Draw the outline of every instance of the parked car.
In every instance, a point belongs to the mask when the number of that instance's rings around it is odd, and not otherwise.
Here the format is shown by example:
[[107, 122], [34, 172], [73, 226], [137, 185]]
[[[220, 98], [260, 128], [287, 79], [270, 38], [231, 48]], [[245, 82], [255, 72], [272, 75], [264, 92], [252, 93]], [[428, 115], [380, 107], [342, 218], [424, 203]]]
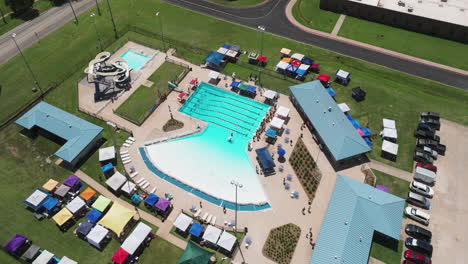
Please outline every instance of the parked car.
[[430, 170], [420, 167], [416, 167], [414, 174], [414, 179], [420, 182], [433, 186], [435, 183], [437, 179], [437, 174], [434, 172]]
[[434, 193], [433, 189], [427, 185], [416, 181], [412, 181], [409, 186], [410, 190], [415, 193], [431, 198], [433, 197]]
[[433, 112], [421, 112], [420, 115], [421, 118], [429, 118], [427, 117], [433, 118], [439, 120], [440, 118], [440, 117], [439, 113]]
[[428, 230], [416, 225], [411, 224], [407, 224], [405, 228], [405, 232], [410, 236], [421, 239], [427, 241], [431, 241], [432, 235], [431, 231]]
[[420, 130], [434, 132], [435, 134], [436, 130], [436, 129], [428, 124], [423, 123], [419, 123], [417, 127], [417, 130]]
[[429, 139], [425, 139], [419, 138], [417, 141], [416, 146], [427, 146], [437, 151], [439, 155], [445, 155], [446, 147], [445, 145], [439, 143], [434, 140]]
[[428, 124], [429, 125], [435, 129], [438, 130], [440, 130], [440, 121], [437, 119], [435, 119], [430, 117], [420, 118], [420, 123]]
[[430, 163], [432, 164], [434, 160], [431, 155], [428, 154], [424, 152], [422, 152], [415, 150], [414, 156], [414, 160], [417, 162], [423, 162]]
[[421, 152], [427, 153], [427, 154], [431, 155], [431, 157], [435, 160], [437, 160], [438, 156], [438, 152], [427, 146], [423, 146], [421, 147], [416, 147], [415, 150]]
[[424, 209], [430, 209], [431, 207], [430, 201], [428, 199], [421, 195], [410, 191], [407, 196], [407, 199], [406, 199], [408, 203], [418, 206]]
[[437, 167], [434, 165], [429, 163], [419, 162], [418, 162], [415, 167], [419, 167], [424, 168], [430, 170], [434, 172], [437, 172]]
[[432, 263], [431, 259], [427, 256], [423, 254], [416, 252], [412, 250], [406, 250], [404, 253], [404, 255], [405, 259], [411, 261], [416, 264], [430, 264]]
[[410, 237], [408, 237], [405, 241], [405, 246], [409, 249], [416, 250], [414, 251], [420, 252], [429, 256], [432, 256], [433, 248], [431, 244], [427, 242]]
[[440, 137], [436, 135], [434, 134], [436, 133], [429, 131], [421, 130], [417, 129], [419, 130], [415, 130], [414, 135], [415, 137], [420, 138], [425, 138], [429, 139], [434, 140], [438, 143], [440, 143]]
[[409, 206], [405, 208], [405, 215], [410, 218], [425, 225], [428, 225], [430, 220], [430, 215], [422, 211], [412, 207], [410, 207]]

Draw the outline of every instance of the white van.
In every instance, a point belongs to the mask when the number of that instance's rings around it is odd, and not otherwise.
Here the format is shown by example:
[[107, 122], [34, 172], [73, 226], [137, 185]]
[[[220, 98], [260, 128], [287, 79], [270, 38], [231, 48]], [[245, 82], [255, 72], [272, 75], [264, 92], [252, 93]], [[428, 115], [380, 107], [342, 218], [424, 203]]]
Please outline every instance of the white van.
[[435, 184], [436, 178], [436, 173], [430, 170], [420, 167], [416, 167], [415, 173], [414, 175], [414, 179], [421, 182], [432, 185]]

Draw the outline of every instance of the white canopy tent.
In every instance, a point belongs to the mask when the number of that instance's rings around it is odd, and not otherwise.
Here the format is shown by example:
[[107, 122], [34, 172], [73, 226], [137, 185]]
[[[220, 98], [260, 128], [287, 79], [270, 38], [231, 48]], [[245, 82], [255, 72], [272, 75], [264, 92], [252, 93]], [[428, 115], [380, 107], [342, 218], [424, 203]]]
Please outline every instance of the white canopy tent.
[[347, 104], [345, 103], [342, 103], [338, 104], [338, 106], [339, 107], [341, 111], [345, 113], [350, 111], [351, 110]]
[[284, 120], [277, 117], [274, 117], [270, 123], [270, 126], [276, 129], [281, 129], [284, 123]]
[[386, 140], [383, 140], [382, 147], [382, 151], [384, 151], [390, 154], [397, 156], [398, 150], [398, 144], [396, 144]]
[[60, 264], [78, 264], [78, 262], [77, 262], [73, 260], [72, 260], [66, 256], [65, 256], [57, 263]]
[[86, 204], [84, 200], [78, 196], [77, 196], [70, 202], [66, 205], [66, 208], [73, 214], [74, 214], [84, 207]]
[[185, 232], [189, 226], [193, 221], [194, 220], [190, 217], [182, 213], [181, 212], [175, 221], [174, 221], [173, 225], [180, 230]]
[[267, 98], [268, 99], [273, 99], [277, 96], [277, 92], [275, 92], [271, 90], [267, 90], [263, 93], [263, 97]]
[[228, 51], [228, 49], [221, 47], [217, 50], [217, 52], [222, 54], [225, 55]]
[[222, 231], [219, 229], [211, 225], [208, 225], [206, 229], [202, 238], [214, 244], [216, 244], [220, 236]]
[[133, 231], [122, 244], [121, 248], [128, 252], [132, 256], [138, 248], [143, 242], [151, 231], [151, 227], [141, 222], [137, 225], [137, 226]]
[[350, 76], [350, 73], [346, 71], [340, 69], [336, 72], [336, 76], [339, 77], [346, 79]]
[[396, 124], [394, 120], [386, 119], [384, 117], [383, 122], [383, 127], [386, 128], [396, 129]]
[[224, 231], [218, 241], [217, 244], [221, 247], [229, 251], [231, 251], [236, 241], [236, 237], [226, 231]]
[[280, 69], [282, 70], [286, 70], [286, 69], [289, 65], [289, 64], [283, 61], [280, 61], [276, 66], [276, 70]]
[[310, 65], [305, 64], [301, 64], [299, 67], [299, 69], [307, 71], [310, 67]]
[[383, 137], [388, 138], [392, 138], [397, 139], [397, 131], [396, 129], [388, 128], [384, 128], [383, 133]]
[[100, 248], [100, 244], [109, 232], [109, 230], [98, 224], [88, 233], [88, 234], [86, 237], [87, 241], [92, 245], [98, 248]]
[[47, 196], [48, 195], [44, 192], [36, 189], [25, 201], [31, 204], [32, 205], [37, 207]]
[[295, 53], [290, 57], [293, 59], [295, 59], [300, 61], [306, 56], [304, 55], [299, 53]]
[[212, 79], [217, 80], [219, 77], [220, 73], [215, 71], [210, 71], [208, 75], [209, 78]]
[[228, 56], [232, 58], [235, 58], [238, 54], [238, 52], [233, 50], [229, 50], [226, 52], [226, 56]]
[[278, 117], [287, 118], [289, 116], [290, 110], [290, 109], [283, 106], [281, 106], [277, 109], [276, 113]]
[[119, 172], [117, 170], [106, 182], [106, 183], [112, 190], [117, 191], [119, 190], [122, 185], [126, 182], [126, 177]]
[[136, 188], [135, 189], [136, 185], [133, 182], [129, 181], [127, 181], [122, 185], [121, 190], [121, 191], [127, 194], [131, 194]]
[[99, 160], [100, 162], [109, 160], [114, 159], [115, 159], [115, 147], [113, 146], [105, 148], [100, 148], [99, 151]]
[[45, 250], [31, 263], [34, 264], [46, 264], [53, 258], [54, 254], [46, 250]]

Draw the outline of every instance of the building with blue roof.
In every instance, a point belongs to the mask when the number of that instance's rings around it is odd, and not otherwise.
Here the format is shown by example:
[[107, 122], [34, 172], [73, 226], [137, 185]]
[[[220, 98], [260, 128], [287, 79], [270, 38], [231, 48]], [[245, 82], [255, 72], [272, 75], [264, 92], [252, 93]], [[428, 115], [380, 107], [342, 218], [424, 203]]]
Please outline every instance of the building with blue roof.
[[66, 141], [64, 145], [55, 153], [55, 155], [73, 166], [94, 147], [97, 145], [98, 141], [101, 137], [102, 128], [58, 108], [44, 102], [40, 102], [18, 119], [15, 123], [34, 133], [45, 131]]
[[405, 204], [405, 200], [391, 194], [384, 192], [366, 184], [357, 181], [342, 175], [337, 175], [335, 186], [322, 224], [310, 263], [313, 264], [341, 264], [345, 263], [356, 264], [367, 264], [374, 235], [382, 236], [386, 238], [395, 239], [395, 243], [399, 242], [403, 211]]
[[358, 158], [371, 150], [367, 144], [358, 133], [319, 80], [315, 81], [309, 82], [289, 87], [291, 91], [290, 99], [317, 139], [325, 148], [325, 152], [331, 160], [332, 165], [336, 167], [341, 165], [351, 159]]

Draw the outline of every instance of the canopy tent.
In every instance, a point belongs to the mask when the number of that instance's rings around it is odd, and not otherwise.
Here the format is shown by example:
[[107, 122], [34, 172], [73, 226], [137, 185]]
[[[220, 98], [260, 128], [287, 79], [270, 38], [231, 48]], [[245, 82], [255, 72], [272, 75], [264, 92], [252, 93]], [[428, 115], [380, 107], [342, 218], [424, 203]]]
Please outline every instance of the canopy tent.
[[98, 248], [102, 248], [100, 244], [104, 239], [109, 232], [109, 230], [98, 224], [99, 225], [94, 226], [94, 228], [90, 231], [86, 237], [87, 241], [92, 245]]
[[123, 249], [129, 253], [131, 255], [133, 255], [141, 244], [142, 244], [151, 231], [151, 227], [141, 222], [140, 222], [133, 231], [126, 239], [123, 243], [121, 247]]
[[261, 167], [264, 169], [270, 169], [276, 166], [275, 165], [275, 164], [267, 147], [262, 148], [258, 149], [255, 150], [257, 155], [257, 157]]
[[286, 69], [287, 71], [291, 73], [295, 73], [297, 71], [298, 67], [294, 65], [290, 64]]
[[238, 57], [236, 56], [240, 53], [238, 51], [230, 50], [229, 50], [226, 52], [226, 56], [233, 58]]
[[270, 126], [273, 128], [277, 129], [281, 129], [283, 127], [284, 121], [284, 120], [277, 117], [274, 117], [270, 123]]
[[336, 96], [336, 92], [331, 88], [326, 88], [327, 91], [329, 95], [333, 97]]
[[120, 248], [116, 250], [116, 251], [112, 257], [112, 261], [118, 264], [123, 264], [125, 262], [129, 255], [129, 253], [124, 250], [125, 249]]
[[176, 264], [206, 264], [210, 262], [210, 258], [214, 253], [208, 251], [200, 247], [191, 241], [189, 241], [185, 250], [183, 254], [179, 259]]
[[306, 57], [305, 56], [302, 60], [302, 63], [309, 65], [312, 65], [314, 61], [313, 59]]
[[294, 66], [299, 67], [301, 64], [302, 63], [298, 60], [293, 60], [293, 62], [292, 60], [290, 64]]
[[190, 228], [189, 233], [194, 236], [196, 237], [200, 237], [201, 233], [202, 233], [204, 228], [203, 225], [202, 225], [198, 223], [193, 223], [191, 227]]
[[266, 56], [258, 56], [257, 60], [260, 62], [266, 62], [267, 58]]
[[77, 264], [79, 263], [71, 259], [66, 256], [65, 256], [57, 263], [60, 264]]
[[101, 218], [102, 214], [101, 212], [95, 209], [92, 209], [86, 216], [86, 220], [87, 218], [89, 222], [94, 223], [95, 223]]
[[71, 202], [66, 205], [66, 207], [70, 212], [74, 214], [76, 213], [83, 208], [86, 204], [83, 199], [82, 199], [79, 197], [75, 197]]
[[338, 106], [339, 107], [341, 111], [345, 113], [350, 111], [351, 110], [347, 104], [345, 103], [342, 103], [338, 104]]
[[104, 212], [111, 202], [111, 200], [102, 195], [100, 195], [97, 199], [92, 205], [92, 207], [100, 211], [100, 212]]
[[94, 224], [87, 221], [82, 221], [84, 222], [81, 222], [75, 232], [83, 237], [87, 236], [93, 228], [94, 226]]
[[202, 61], [205, 63], [209, 63], [218, 67], [222, 66], [222, 61], [224, 60], [225, 56], [225, 55], [218, 52], [212, 51], [211, 50], [207, 57]]
[[338, 69], [335, 74], [336, 78], [343, 79], [343, 80], [347, 80], [349, 79], [351, 74], [349, 72], [339, 69]]
[[192, 224], [193, 220], [192, 218], [182, 213], [181, 212], [174, 222], [173, 225], [180, 230], [184, 232], [186, 231], [190, 224]]
[[383, 118], [383, 127], [385, 128], [396, 129], [396, 124], [395, 120], [391, 120], [389, 119]]
[[396, 129], [388, 128], [384, 128], [383, 130], [383, 134], [382, 134], [384, 138], [390, 138], [397, 139], [397, 131]]
[[65, 197], [68, 192], [71, 188], [72, 187], [67, 186], [63, 184], [61, 185], [55, 190], [54, 195], [56, 195], [62, 198]]
[[42, 203], [46, 201], [46, 200], [50, 195], [46, 192], [38, 188], [30, 195], [29, 195], [23, 203], [34, 210], [37, 210], [42, 204]]
[[283, 106], [281, 106], [277, 109], [276, 114], [280, 117], [287, 118], [289, 116], [290, 110], [290, 109]]
[[231, 45], [227, 44], [223, 44], [223, 46], [221, 46], [222, 48], [229, 49], [231, 48]]
[[21, 257], [21, 259], [23, 259], [27, 261], [28, 263], [32, 261], [38, 254], [40, 250], [40, 246], [32, 244], [26, 251], [25, 251]]
[[108, 179], [107, 179], [105, 183], [113, 190], [117, 192], [126, 181], [127, 180], [125, 176], [120, 173], [121, 172], [116, 171], [113, 176], [112, 176]]
[[240, 46], [236, 45], [230, 45], [232, 46], [228, 49], [235, 51], [240, 52], [240, 48], [241, 50]]
[[128, 195], [130, 195], [136, 190], [136, 186], [133, 182], [129, 181], [127, 181], [122, 185], [121, 190], [122, 192]]
[[114, 167], [112, 163], [108, 163], [101, 167], [101, 171], [104, 172], [112, 171]]
[[235, 236], [229, 233], [225, 230], [224, 230], [219, 239], [217, 243], [219, 246], [225, 249], [230, 252], [233, 248], [233, 247], [237, 240]]
[[181, 99], [185, 96], [185, 93], [184, 92], [180, 92], [178, 95], [178, 98]]
[[73, 217], [73, 214], [66, 208], [62, 208], [59, 212], [55, 214], [52, 218], [57, 224], [59, 226], [61, 226]]
[[49, 192], [50, 192], [56, 188], [56, 187], [59, 183], [59, 182], [52, 179], [50, 179], [41, 187], [45, 190]]
[[160, 198], [155, 205], [156, 208], [162, 211], [166, 211], [169, 207], [170, 205], [170, 201], [164, 198]]
[[48, 264], [50, 260], [54, 257], [54, 254], [46, 250], [45, 250], [31, 263], [34, 264]]
[[285, 57], [280, 60], [289, 64], [293, 61], [293, 59], [289, 57]]
[[138, 193], [134, 193], [131, 197], [132, 198], [130, 198], [133, 204], [139, 204], [141, 202], [142, 198]]
[[128, 209], [118, 203], [114, 203], [110, 209], [107, 213], [98, 223], [99, 224], [110, 229], [119, 236], [122, 232], [124, 228], [127, 224], [133, 217], [137, 213], [133, 210]]
[[272, 100], [277, 96], [277, 92], [275, 92], [271, 90], [267, 90], [263, 93], [263, 97], [266, 97], [264, 98]]
[[276, 66], [276, 71], [281, 70], [283, 71], [286, 70], [289, 65], [289, 63], [282, 61], [280, 61]]
[[280, 51], [281, 54], [288, 56], [290, 54], [291, 50], [286, 48], [282, 48]]
[[311, 65], [302, 63], [299, 67], [298, 69], [306, 71], [309, 71], [307, 70], [311, 67], [309, 66]]
[[297, 60], [302, 61], [302, 59], [306, 56], [304, 55], [299, 53], [295, 53], [290, 57]]
[[212, 79], [217, 80], [219, 77], [220, 73], [215, 71], [210, 71], [208, 75], [209, 78]]
[[362, 128], [361, 130], [365, 137], [366, 136], [372, 136], [373, 134], [369, 128]]
[[214, 226], [210, 225], [208, 225], [204, 233], [202, 238], [214, 244], [218, 241], [218, 239], [220, 236], [222, 231], [218, 228]]
[[159, 199], [159, 197], [153, 193], [151, 193], [145, 198], [144, 203], [151, 206], [154, 206]]
[[384, 151], [388, 153], [396, 156], [398, 152], [398, 144], [396, 144], [386, 140], [383, 140], [382, 145], [382, 151]]
[[15, 234], [10, 240], [4, 247], [5, 250], [13, 254], [22, 246], [23, 246], [27, 239], [25, 236], [19, 234]]
[[219, 53], [225, 55], [228, 51], [229, 50], [223, 47], [221, 47], [216, 51]]
[[248, 56], [248, 59], [251, 60], [257, 60], [259, 56], [259, 54], [255, 52], [250, 52]]
[[354, 127], [354, 128], [358, 129], [361, 128], [360, 123], [356, 120], [351, 120], [351, 122]]
[[97, 192], [92, 189], [93, 188], [87, 187], [80, 195], [80, 197], [84, 199], [86, 201], [90, 200], [96, 193]]
[[317, 78], [319, 80], [323, 82], [328, 82], [331, 78], [331, 77], [325, 74], [321, 73]]
[[63, 184], [67, 186], [72, 187], [77, 183], [78, 183], [79, 179], [77, 176], [73, 175], [69, 175], [67, 179], [65, 180]]
[[52, 197], [48, 197], [46, 201], [41, 205], [42, 207], [49, 211], [53, 209], [58, 203], [59, 201], [56, 199]]
[[277, 131], [273, 129], [269, 128], [266, 132], [265, 134], [267, 137], [274, 138], [276, 137]]
[[101, 162], [109, 160], [115, 159], [115, 147], [113, 146], [110, 147], [102, 148], [99, 149], [99, 161]]
[[305, 76], [307, 73], [307, 71], [302, 69], [299, 69], [299, 67], [296, 71], [297, 74], [303, 76]]
[[235, 88], [240, 87], [238, 86], [242, 83], [238, 81], [233, 81], [232, 83], [231, 81], [230, 87], [234, 87]]

